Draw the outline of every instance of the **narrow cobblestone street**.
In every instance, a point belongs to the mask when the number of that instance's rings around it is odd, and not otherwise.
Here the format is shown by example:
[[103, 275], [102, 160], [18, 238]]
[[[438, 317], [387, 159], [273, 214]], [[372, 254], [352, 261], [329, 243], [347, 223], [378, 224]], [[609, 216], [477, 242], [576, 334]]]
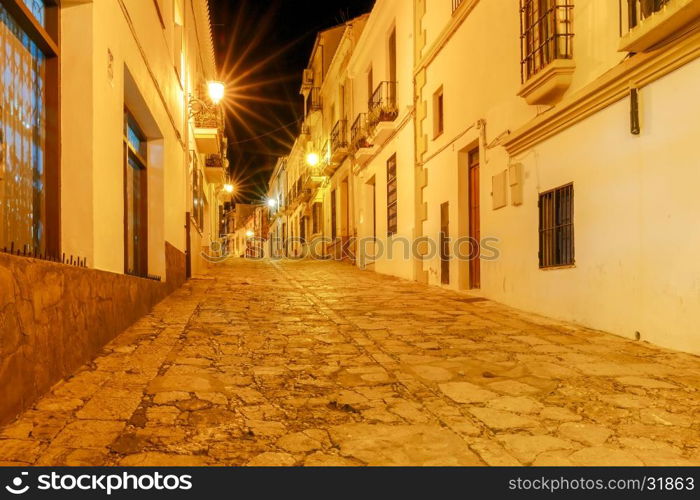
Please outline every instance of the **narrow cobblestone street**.
[[263, 262], [232, 260], [213, 269], [208, 277], [193, 280], [107, 346], [100, 356], [55, 388], [15, 422], [0, 430], [0, 461], [5, 465], [426, 465], [700, 465], [699, 358], [533, 316], [487, 301], [367, 272], [343, 264], [320, 262]]

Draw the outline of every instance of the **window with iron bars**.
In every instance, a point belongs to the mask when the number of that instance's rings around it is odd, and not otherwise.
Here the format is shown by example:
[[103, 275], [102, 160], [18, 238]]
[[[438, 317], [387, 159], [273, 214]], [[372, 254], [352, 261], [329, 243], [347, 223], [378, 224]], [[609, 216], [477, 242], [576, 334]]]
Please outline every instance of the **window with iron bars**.
[[574, 265], [574, 198], [573, 183], [541, 194], [539, 198], [539, 268], [545, 268], [570, 265]]
[[642, 21], [658, 12], [670, 2], [670, 0], [619, 0], [623, 3], [627, 4], [626, 9], [627, 11], [628, 25], [627, 25], [630, 30], [638, 25]]
[[557, 59], [571, 59], [573, 55], [573, 0], [520, 0], [521, 36], [521, 78], [524, 83], [553, 61]]

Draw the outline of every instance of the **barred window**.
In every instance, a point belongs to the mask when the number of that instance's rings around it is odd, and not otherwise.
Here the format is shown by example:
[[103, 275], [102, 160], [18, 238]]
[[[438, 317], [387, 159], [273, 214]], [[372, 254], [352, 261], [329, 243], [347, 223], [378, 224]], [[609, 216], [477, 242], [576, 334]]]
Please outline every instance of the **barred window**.
[[529, 79], [550, 63], [556, 59], [571, 59], [573, 55], [573, 0], [520, 0], [521, 24], [521, 74], [523, 83]]
[[569, 265], [573, 265], [575, 261], [574, 256], [574, 196], [573, 183], [541, 194], [539, 198], [539, 262], [540, 268], [544, 268]]
[[387, 161], [387, 232], [389, 236], [396, 234], [398, 225], [397, 196], [397, 185], [396, 156], [395, 154]]

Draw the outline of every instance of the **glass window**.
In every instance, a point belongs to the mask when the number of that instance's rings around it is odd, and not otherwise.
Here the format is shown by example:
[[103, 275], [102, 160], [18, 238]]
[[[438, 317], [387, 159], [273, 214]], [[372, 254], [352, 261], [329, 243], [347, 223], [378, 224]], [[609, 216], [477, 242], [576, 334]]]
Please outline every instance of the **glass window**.
[[45, 235], [46, 213], [45, 186], [46, 117], [45, 106], [45, 57], [0, 3], [0, 247], [26, 248], [28, 252], [44, 253], [46, 249]]
[[20, 0], [25, 4], [36, 19], [40, 23], [38, 24], [44, 25], [45, 21], [45, 12], [46, 8], [43, 0]]

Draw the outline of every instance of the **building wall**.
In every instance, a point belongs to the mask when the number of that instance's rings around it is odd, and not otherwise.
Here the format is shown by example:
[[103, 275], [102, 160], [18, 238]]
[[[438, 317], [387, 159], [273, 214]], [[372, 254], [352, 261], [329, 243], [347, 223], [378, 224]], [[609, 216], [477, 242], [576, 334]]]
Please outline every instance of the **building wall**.
[[94, 357], [104, 345], [142, 316], [148, 313], [152, 307], [184, 282], [182, 253], [168, 245], [164, 250], [171, 280], [166, 283], [4, 254], [0, 253], [0, 424], [6, 423], [22, 411], [27, 409], [54, 384]]
[[[470, 291], [514, 306], [633, 338], [638, 334], [651, 343], [692, 352], [700, 352], [700, 338], [692, 328], [700, 313], [700, 302], [691, 255], [700, 241], [686, 230], [697, 207], [690, 187], [698, 176], [692, 144], [694, 118], [700, 102], [680, 97], [692, 95], [700, 66], [697, 58], [664, 77], [640, 87], [641, 133], [637, 136], [630, 133], [630, 99], [624, 96], [549, 138], [510, 155], [501, 140], [534, 120], [546, 127], [548, 113], [558, 107], [530, 106], [521, 98], [518, 2], [513, 1], [508, 9], [490, 2], [472, 2], [473, 9], [444, 45], [425, 63], [425, 85], [421, 98], [429, 104], [424, 129], [429, 141], [423, 158], [428, 180], [424, 195], [428, 210], [422, 232], [437, 241], [440, 231], [440, 204], [450, 202], [450, 235], [468, 235], [466, 184], [466, 151], [479, 145], [481, 169], [481, 236], [498, 238], [499, 259], [481, 259], [481, 289]], [[607, 88], [617, 84], [609, 74], [630, 57], [619, 51], [618, 10], [612, 3], [577, 0], [574, 9], [574, 77], [562, 100], [565, 106], [605, 78]], [[575, 265], [560, 269], [541, 270], [538, 263], [539, 193], [573, 182], [574, 190]], [[523, 203], [517, 206], [508, 191], [507, 206], [494, 210], [492, 178], [515, 164], [523, 165]], [[424, 55], [429, 53], [452, 18], [433, 13], [429, 4], [423, 21], [428, 35]], [[445, 98], [445, 133], [434, 140], [432, 94], [443, 85]], [[454, 260], [450, 262], [451, 289], [468, 289], [468, 264]], [[439, 255], [424, 261], [431, 285], [441, 285]], [[464, 50], [487, 46], [489, 50]]]
[[[376, 222], [377, 243], [360, 245], [359, 253], [382, 254], [375, 263], [361, 256], [356, 263], [363, 268], [484, 296], [513, 306], [671, 348], [700, 353], [700, 337], [694, 328], [700, 318], [700, 289], [693, 257], [700, 239], [692, 230], [698, 210], [694, 187], [699, 175], [693, 146], [700, 101], [693, 98], [700, 75], [700, 33], [696, 26], [668, 33], [664, 43], [632, 53], [622, 50], [621, 27], [617, 2], [575, 0], [573, 14], [573, 74], [558, 96], [531, 106], [521, 78], [521, 25], [519, 0], [464, 0], [454, 12], [451, 2], [378, 0], [351, 52], [345, 79], [341, 65], [331, 66], [323, 88], [325, 117], [309, 119], [314, 147], [320, 147], [339, 115], [338, 94], [341, 84], [351, 89], [349, 123], [369, 107], [368, 70], [372, 67], [374, 88], [388, 77], [388, 37], [396, 29], [399, 114], [387, 141], [348, 158], [324, 183], [315, 198], [324, 202], [324, 234], [331, 235], [330, 196], [349, 178], [348, 201], [353, 217], [344, 229], [342, 195], [336, 205], [340, 236], [356, 232], [360, 241], [372, 238]], [[542, 193], [573, 182], [575, 263], [554, 269], [539, 269], [539, 198]], [[469, 261], [456, 259], [452, 245], [448, 284], [442, 282], [443, 265], [439, 252], [443, 204], [449, 203], [449, 235], [453, 242], [470, 235], [469, 214], [468, 154], [478, 147], [480, 169], [481, 285], [471, 290]], [[387, 238], [387, 162], [394, 153], [397, 159], [398, 233]], [[289, 184], [296, 179], [308, 141], [299, 139], [290, 153]], [[637, 136], [630, 129], [631, 89], [638, 89], [641, 131]], [[425, 236], [431, 244], [413, 246], [423, 257], [403, 256], [401, 239], [413, 244]], [[435, 94], [441, 90], [444, 100], [444, 130], [438, 134]], [[697, 2], [672, 0], [663, 12], [671, 12]], [[499, 201], [498, 177], [506, 180], [504, 206]], [[300, 214], [290, 214], [293, 228]], [[468, 255], [469, 243], [458, 248]], [[386, 251], [395, 242], [393, 256]], [[347, 49], [341, 41], [339, 55]]]
[[[62, 112], [63, 143], [62, 152], [62, 230], [63, 246], [66, 252], [87, 257], [89, 267], [120, 273], [124, 272], [123, 113], [125, 106], [132, 112], [148, 139], [148, 218], [149, 274], [164, 276], [166, 269], [163, 249], [166, 241], [183, 253], [186, 249], [186, 235], [183, 230], [185, 213], [192, 211], [190, 150], [198, 154], [188, 115], [188, 97], [199, 81], [215, 78], [206, 6], [201, 0], [184, 0], [180, 2], [159, 2], [164, 28], [153, 2], [138, 0], [111, 0], [99, 2], [67, 4], [62, 10], [63, 57]], [[216, 186], [207, 184], [209, 223], [218, 215], [218, 201], [212, 195]], [[184, 26], [182, 51], [176, 46], [175, 21]], [[182, 52], [183, 69], [179, 75], [175, 68], [177, 55]], [[191, 240], [199, 240], [198, 235], [191, 233]], [[211, 235], [204, 234], [204, 245]]]
[[[415, 153], [413, 138], [413, 2], [397, 0], [379, 0], [371, 14], [349, 64], [349, 70], [353, 80], [353, 121], [358, 113], [367, 112], [369, 96], [367, 72], [372, 68], [375, 89], [380, 82], [389, 80], [389, 40], [392, 30], [396, 29], [397, 59], [397, 101], [400, 113], [393, 123], [395, 132], [382, 147], [375, 146], [374, 155], [365, 166], [355, 166], [356, 175], [353, 186], [353, 192], [357, 200], [354, 204], [359, 240], [373, 237], [373, 224], [371, 210], [371, 188], [368, 184], [373, 178], [376, 191], [376, 245], [365, 244], [367, 255], [376, 257], [370, 265], [375, 271], [410, 279], [415, 278], [411, 256], [404, 258], [406, 245], [400, 241], [412, 242], [415, 231], [414, 175]], [[398, 231], [393, 238], [387, 237], [387, 161], [395, 153], [397, 161], [398, 218]], [[369, 264], [368, 260], [359, 255], [359, 264]]]

